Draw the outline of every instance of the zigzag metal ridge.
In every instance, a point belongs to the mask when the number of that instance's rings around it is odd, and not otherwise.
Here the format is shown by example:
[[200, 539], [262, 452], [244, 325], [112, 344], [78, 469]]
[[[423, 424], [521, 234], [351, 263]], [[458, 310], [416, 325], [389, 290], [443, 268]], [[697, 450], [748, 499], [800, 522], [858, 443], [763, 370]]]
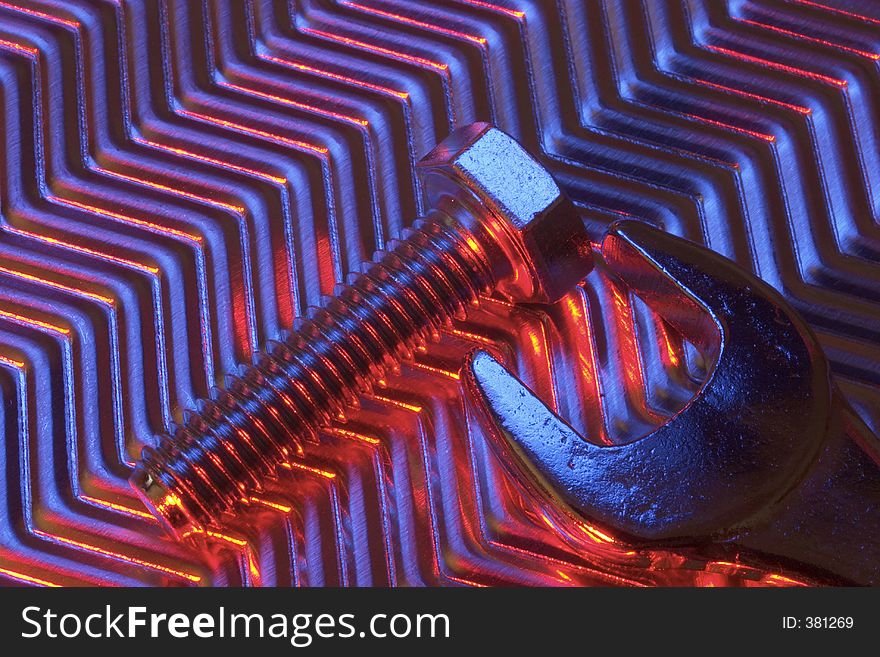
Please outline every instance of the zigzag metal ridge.
[[0, 4], [0, 361], [4, 468], [0, 468], [0, 582], [42, 585], [297, 585], [793, 583], [792, 578], [735, 564], [675, 562], [674, 555], [627, 553], [601, 527], [589, 530], [584, 551], [571, 549], [500, 467], [462, 404], [456, 371], [469, 346], [492, 347], [582, 432], [606, 443], [633, 438], [675, 412], [694, 390], [691, 357], [678, 339], [599, 270], [553, 309], [517, 308], [489, 298], [466, 325], [457, 325], [349, 414], [251, 504], [249, 514], [199, 556], [167, 540], [127, 487], [126, 476], [139, 451], [312, 305], [422, 210], [413, 162], [458, 124], [490, 119], [538, 153], [576, 200], [595, 237], [616, 217], [636, 215], [732, 257], [782, 291], [807, 317], [823, 342], [843, 391], [873, 429], [880, 429], [880, 172], [878, 164], [880, 9], [876, 3], [826, 0], [248, 0], [2, 0]]

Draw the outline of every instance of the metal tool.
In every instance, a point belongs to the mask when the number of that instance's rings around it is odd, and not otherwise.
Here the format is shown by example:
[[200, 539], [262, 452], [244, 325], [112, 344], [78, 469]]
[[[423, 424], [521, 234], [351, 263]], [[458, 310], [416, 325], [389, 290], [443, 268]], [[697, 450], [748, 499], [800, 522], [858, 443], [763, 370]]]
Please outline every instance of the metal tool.
[[419, 168], [431, 210], [385, 252], [377, 252], [370, 263], [299, 323], [290, 337], [256, 356], [254, 364], [195, 412], [156, 448], [146, 448], [131, 478], [132, 486], [165, 527], [178, 538], [199, 537], [251, 492], [257, 492], [280, 464], [302, 453], [302, 446], [376, 381], [455, 318], [463, 319], [480, 295], [496, 290], [514, 301], [553, 302], [592, 269], [591, 245], [582, 221], [549, 173], [512, 138], [488, 124], [471, 124], [453, 133], [420, 162]]
[[473, 352], [462, 371], [468, 399], [484, 422], [505, 463], [525, 478], [531, 490], [550, 502], [561, 525], [589, 521], [614, 530], [634, 545], [702, 546], [711, 553], [751, 557], [768, 565], [793, 566], [834, 583], [880, 584], [880, 442], [841, 397], [830, 377], [829, 365], [812, 331], [779, 293], [732, 262], [704, 248], [640, 222], [629, 220], [611, 226], [600, 249], [609, 268], [640, 298], [701, 351], [713, 368], [695, 398], [666, 424], [632, 443], [599, 447], [577, 433], [487, 352]]

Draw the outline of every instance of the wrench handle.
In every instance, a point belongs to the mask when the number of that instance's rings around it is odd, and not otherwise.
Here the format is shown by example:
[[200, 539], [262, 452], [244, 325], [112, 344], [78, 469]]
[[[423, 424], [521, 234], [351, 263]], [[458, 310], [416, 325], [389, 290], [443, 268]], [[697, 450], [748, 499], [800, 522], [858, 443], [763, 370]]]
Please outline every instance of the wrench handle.
[[835, 390], [834, 409], [826, 440], [815, 462], [801, 481], [774, 508], [770, 519], [736, 541], [738, 545], [786, 560], [791, 560], [849, 584], [880, 585], [880, 440]]

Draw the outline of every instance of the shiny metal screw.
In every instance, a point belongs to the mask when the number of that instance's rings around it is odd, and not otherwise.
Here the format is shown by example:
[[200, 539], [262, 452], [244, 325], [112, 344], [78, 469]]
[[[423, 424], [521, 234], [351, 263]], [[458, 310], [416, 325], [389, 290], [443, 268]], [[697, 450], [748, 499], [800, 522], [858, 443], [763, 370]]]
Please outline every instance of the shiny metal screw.
[[181, 539], [202, 534], [275, 475], [276, 468], [296, 453], [351, 402], [419, 346], [436, 336], [452, 319], [463, 319], [481, 295], [497, 290], [514, 301], [553, 302], [592, 268], [591, 246], [586, 230], [571, 204], [550, 175], [514, 139], [488, 124], [473, 124], [455, 131], [418, 164], [431, 209], [384, 252], [379, 252], [330, 299], [297, 322], [292, 336], [256, 355], [252, 367], [207, 401], [156, 448], [146, 447], [130, 481], [136, 492], [171, 534]]

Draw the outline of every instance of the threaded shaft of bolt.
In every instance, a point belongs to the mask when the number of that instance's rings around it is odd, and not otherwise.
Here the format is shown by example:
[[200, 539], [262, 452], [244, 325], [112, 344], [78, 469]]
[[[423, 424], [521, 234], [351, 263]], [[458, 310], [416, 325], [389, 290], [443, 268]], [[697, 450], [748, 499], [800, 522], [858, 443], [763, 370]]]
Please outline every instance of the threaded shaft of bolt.
[[[155, 449], [146, 448], [132, 482], [148, 504], [178, 535], [182, 522], [170, 518], [172, 511], [185, 516], [192, 527], [208, 527], [274, 476], [277, 467], [302, 450], [303, 443], [311, 439], [361, 393], [370, 391], [372, 383], [438, 333], [452, 318], [463, 318], [468, 308], [495, 285], [492, 263], [462, 225], [436, 209], [409, 229], [384, 252], [380, 252], [319, 308], [310, 310], [308, 317], [298, 321], [292, 336], [260, 353], [251, 367], [193, 413]], [[144, 491], [151, 487], [161, 490], [162, 499]]]

